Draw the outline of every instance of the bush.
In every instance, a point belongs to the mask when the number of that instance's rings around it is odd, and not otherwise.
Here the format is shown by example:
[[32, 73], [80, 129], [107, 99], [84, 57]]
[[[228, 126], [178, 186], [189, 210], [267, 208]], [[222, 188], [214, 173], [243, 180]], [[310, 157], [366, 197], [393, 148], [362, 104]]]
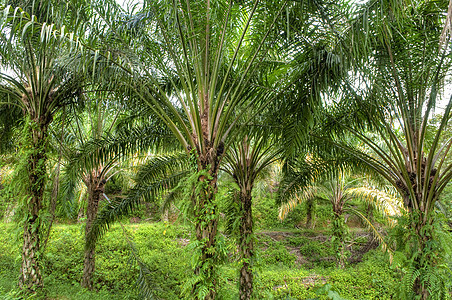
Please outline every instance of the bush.
[[304, 245], [300, 247], [299, 251], [303, 256], [314, 257], [318, 258], [319, 257], [325, 257], [329, 254], [325, 246], [316, 241], [310, 241], [309, 243], [305, 243]]
[[256, 299], [306, 299], [315, 298], [314, 286], [323, 280], [319, 276], [310, 274], [306, 271], [302, 270], [276, 268], [264, 270], [257, 276], [256, 283]]
[[269, 229], [274, 228], [279, 226], [281, 221], [278, 218], [278, 213], [277, 206], [274, 199], [266, 197], [260, 198], [254, 198], [253, 217], [255, 221], [255, 228], [258, 229], [262, 228]]
[[306, 244], [311, 242], [310, 239], [304, 236], [291, 236], [286, 239], [286, 241], [287, 245], [295, 247], [301, 247]]

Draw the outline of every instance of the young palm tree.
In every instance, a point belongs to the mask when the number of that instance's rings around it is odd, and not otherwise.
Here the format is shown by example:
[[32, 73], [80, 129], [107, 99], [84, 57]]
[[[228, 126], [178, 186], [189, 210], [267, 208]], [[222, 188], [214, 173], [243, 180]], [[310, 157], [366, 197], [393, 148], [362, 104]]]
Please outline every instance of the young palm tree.
[[[370, 186], [364, 186], [363, 178], [352, 178], [349, 174], [340, 171], [336, 174], [327, 174], [326, 179], [316, 170], [311, 171], [318, 173], [317, 183], [313, 185], [307, 185], [302, 188], [297, 188], [298, 192], [291, 191], [292, 197], [286, 201], [284, 201], [280, 207], [279, 218], [284, 219], [290, 211], [299, 204], [314, 199], [327, 202], [332, 206], [332, 242], [336, 249], [338, 267], [344, 268], [346, 259], [344, 242], [346, 237], [347, 228], [345, 224], [344, 212], [351, 213], [361, 218], [373, 231], [382, 244], [385, 249], [387, 246], [368, 218], [361, 212], [349, 205], [349, 201], [355, 199], [363, 201], [375, 207], [379, 210], [386, 216], [393, 216], [401, 214], [401, 204], [397, 198], [388, 193]], [[283, 190], [290, 185], [297, 185], [297, 181], [300, 177], [295, 174], [286, 174], [285, 182], [282, 188]]]
[[[240, 299], [251, 299], [253, 291], [253, 276], [252, 267], [254, 259], [254, 241], [253, 228], [252, 205], [252, 192], [255, 181], [263, 169], [267, 167], [278, 159], [278, 153], [270, 143], [264, 138], [250, 139], [246, 136], [241, 143], [233, 145], [225, 157], [225, 165], [222, 169], [231, 175], [239, 188], [238, 192], [234, 197], [235, 204], [239, 207], [238, 212], [234, 215], [240, 219], [238, 233], [239, 252], [242, 265], [240, 272], [239, 285]], [[229, 225], [235, 222], [235, 220], [231, 220]], [[234, 216], [228, 216], [229, 219]]]
[[[75, 191], [82, 198], [87, 197], [85, 237], [85, 249], [84, 270], [82, 280], [82, 287], [92, 288], [92, 277], [95, 267], [95, 250], [97, 241], [111, 223], [126, 215], [144, 200], [148, 202], [154, 202], [161, 192], [175, 187], [181, 179], [187, 176], [189, 167], [185, 155], [181, 154], [176, 142], [172, 136], [152, 113], [146, 110], [131, 108], [117, 99], [110, 93], [101, 92], [102, 96], [95, 94], [93, 100], [83, 112], [76, 115], [70, 125], [70, 129], [66, 136], [64, 151], [67, 162], [64, 171], [64, 178], [63, 193], [74, 196]], [[125, 190], [119, 200], [108, 196], [104, 193], [105, 185], [114, 176], [120, 176], [129, 168], [133, 168], [133, 175], [137, 172], [136, 176], [129, 174], [130, 184]], [[101, 199], [106, 199], [108, 203], [103, 206], [103, 210], [98, 212], [99, 204]], [[153, 291], [147, 286], [143, 286], [143, 291]], [[165, 148], [166, 152], [159, 148]]]
[[[115, 219], [119, 218], [144, 197], [151, 192], [157, 193], [159, 191], [148, 188], [143, 189], [145, 179], [150, 177], [140, 176], [149, 165], [157, 160], [155, 154], [149, 155], [162, 145], [170, 152], [174, 147], [174, 140], [170, 134], [151, 112], [133, 107], [128, 103], [123, 103], [120, 98], [121, 93], [116, 94], [111, 91], [98, 88], [96, 92], [87, 95], [92, 99], [81, 112], [74, 113], [67, 129], [63, 128], [65, 139], [61, 146], [66, 160], [63, 190], [67, 198], [73, 197], [78, 187], [82, 186], [78, 192], [80, 199], [87, 195], [85, 237], [85, 250], [84, 269], [81, 286], [92, 289], [92, 277], [95, 267], [95, 251], [99, 228], [94, 223], [96, 219], [103, 220], [103, 216], [97, 217], [101, 199], [106, 199], [110, 203], [104, 206], [107, 211], [115, 207], [104, 192], [106, 183], [115, 175], [120, 176], [128, 169], [125, 165], [140, 165], [146, 162], [139, 170], [138, 183], [127, 200], [128, 208], [116, 212]], [[159, 171], [156, 166], [151, 172], [157, 175]], [[139, 166], [134, 166], [134, 173]], [[115, 199], [111, 199], [116, 203]]]
[[112, 135], [123, 108], [117, 101], [103, 92], [90, 95], [93, 100], [88, 103], [84, 112], [74, 116], [71, 123], [67, 127], [65, 145], [60, 145], [63, 149], [64, 155], [67, 161], [65, 169], [65, 181], [69, 186], [63, 190], [66, 194], [71, 195], [75, 192], [68, 190], [77, 186], [77, 181], [83, 182], [87, 197], [85, 236], [86, 244], [82, 282], [82, 287], [92, 289], [92, 277], [95, 267], [95, 243], [88, 243], [87, 239], [97, 214], [101, 199], [105, 198], [105, 184], [118, 172], [119, 156], [101, 156], [100, 151], [91, 154], [89, 160], [89, 165], [77, 160], [85, 158], [86, 154], [80, 155], [79, 151], [85, 150], [85, 144], [93, 140], [99, 141]]

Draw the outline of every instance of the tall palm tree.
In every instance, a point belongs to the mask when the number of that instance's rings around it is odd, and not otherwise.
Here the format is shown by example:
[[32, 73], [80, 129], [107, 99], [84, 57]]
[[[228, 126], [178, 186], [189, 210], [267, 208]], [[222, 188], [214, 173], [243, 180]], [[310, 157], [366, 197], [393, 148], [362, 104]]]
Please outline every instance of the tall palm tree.
[[[191, 282], [193, 295], [197, 298], [213, 299], [216, 294], [216, 265], [218, 261], [216, 242], [218, 219], [217, 210], [214, 200], [220, 163], [227, 147], [231, 131], [244, 111], [252, 105], [257, 106], [269, 97], [261, 97], [266, 90], [252, 84], [251, 79], [255, 74], [256, 69], [270, 49], [269, 35], [284, 5], [279, 4], [266, 10], [265, 3], [255, 2], [251, 7], [246, 3], [238, 3], [222, 1], [160, 1], [145, 6], [139, 14], [141, 19], [136, 23], [144, 24], [142, 34], [136, 38], [137, 50], [142, 60], [139, 62], [137, 76], [130, 88], [159, 116], [172, 132], [192, 162], [192, 170], [197, 174], [193, 182], [196, 186], [195, 193], [188, 195], [192, 203], [195, 222], [195, 234], [197, 242], [195, 269], [195, 276]], [[161, 85], [163, 80], [169, 82], [169, 88]]]
[[[358, 71], [361, 88], [354, 88], [350, 97], [344, 97], [356, 107], [361, 106], [360, 113], [372, 128], [373, 136], [348, 125], [351, 113], [345, 119], [335, 118], [330, 119], [347, 129], [372, 151], [371, 155], [349, 145], [337, 142], [338, 148], [347, 151], [385, 178], [400, 194], [409, 213], [410, 253], [412, 260], [409, 282], [415, 283], [405, 297], [413, 297], [412, 293], [423, 299], [430, 297], [431, 292], [444, 290], [433, 275], [435, 266], [441, 259], [441, 248], [435, 240], [433, 225], [435, 221], [435, 204], [452, 176], [452, 166], [446, 158], [451, 148], [452, 140], [448, 139], [441, 143], [446, 127], [451, 116], [452, 100], [448, 102], [442, 118], [431, 142], [427, 143], [427, 127], [439, 97], [442, 84], [450, 67], [450, 49], [446, 47], [439, 47], [443, 18], [442, 11], [447, 12], [447, 4], [430, 1], [409, 2], [405, 1], [384, 1], [379, 3], [371, 2], [361, 5], [351, 23], [351, 29], [347, 38], [353, 41], [351, 53], [359, 55]], [[332, 106], [335, 111], [342, 110], [348, 104], [341, 103]], [[392, 12], [392, 16], [382, 18], [388, 11]]]
[[[72, 38], [68, 34], [68, 28], [75, 29], [68, 21], [65, 14], [68, 8], [77, 10], [76, 6], [66, 5], [53, 6], [51, 1], [42, 1], [34, 3], [24, 2], [24, 9], [4, 5], [0, 25], [0, 50], [3, 70], [0, 74], [0, 88], [4, 97], [1, 105], [18, 105], [22, 110], [26, 118], [22, 142], [24, 164], [22, 181], [26, 199], [24, 206], [25, 219], [24, 226], [21, 273], [19, 284], [24, 290], [34, 292], [42, 286], [41, 263], [41, 233], [43, 200], [47, 174], [46, 169], [48, 137], [48, 130], [54, 115], [62, 106], [81, 99], [81, 93], [84, 76], [69, 69], [66, 63], [68, 56], [74, 53], [71, 49]], [[76, 21], [77, 17], [71, 20]]]

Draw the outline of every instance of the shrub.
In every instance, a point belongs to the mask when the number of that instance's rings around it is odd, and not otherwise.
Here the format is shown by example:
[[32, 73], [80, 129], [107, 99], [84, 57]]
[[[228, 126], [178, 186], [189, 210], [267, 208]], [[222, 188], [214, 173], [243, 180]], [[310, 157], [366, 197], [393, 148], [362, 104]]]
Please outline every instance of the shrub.
[[272, 228], [279, 227], [281, 222], [278, 218], [278, 213], [277, 206], [274, 199], [266, 197], [259, 198], [254, 198], [253, 217], [255, 221], [255, 229], [264, 228], [268, 229]]
[[[342, 270], [321, 268], [324, 257], [332, 254], [328, 243], [321, 243], [302, 236], [292, 236], [278, 243], [265, 235], [259, 235], [258, 247], [266, 251], [257, 251], [260, 257], [255, 267], [255, 299], [329, 299], [326, 295], [315, 293], [326, 283], [344, 299], [396, 299], [394, 292], [401, 277], [390, 266], [385, 255], [377, 250], [366, 253], [363, 262]], [[52, 231], [44, 258], [45, 285], [50, 299], [98, 300], [105, 299], [140, 299], [139, 290], [135, 284], [140, 270], [130, 255], [130, 246], [120, 226], [113, 226], [104, 238], [100, 240], [97, 249], [96, 270], [94, 276], [96, 292], [90, 292], [80, 288], [83, 258], [83, 233], [81, 225], [56, 225]], [[192, 274], [190, 263], [190, 255], [184, 246], [189, 242], [190, 234], [184, 227], [164, 224], [142, 224], [125, 226], [130, 242], [135, 245], [136, 254], [149, 268], [149, 283], [157, 299], [181, 299], [180, 287]], [[20, 265], [20, 240], [14, 225], [0, 224], [0, 229], [4, 234], [0, 235], [0, 299], [17, 299], [14, 289]], [[239, 262], [234, 261], [219, 267], [219, 299], [238, 299], [238, 276]], [[300, 247], [301, 254], [320, 260], [316, 269], [308, 271], [295, 266], [296, 256], [288, 251], [285, 245]]]
[[307, 271], [299, 269], [290, 269], [275, 268], [264, 270], [257, 276], [256, 283], [256, 299], [308, 299], [315, 298], [314, 287], [317, 283], [315, 282], [321, 282], [321, 278], [319, 276], [310, 274]]
[[300, 247], [299, 251], [303, 256], [314, 257], [323, 257], [327, 256], [327, 252], [325, 248], [325, 246], [321, 245], [319, 242], [315, 241], [310, 241], [309, 243], [305, 243], [304, 245]]

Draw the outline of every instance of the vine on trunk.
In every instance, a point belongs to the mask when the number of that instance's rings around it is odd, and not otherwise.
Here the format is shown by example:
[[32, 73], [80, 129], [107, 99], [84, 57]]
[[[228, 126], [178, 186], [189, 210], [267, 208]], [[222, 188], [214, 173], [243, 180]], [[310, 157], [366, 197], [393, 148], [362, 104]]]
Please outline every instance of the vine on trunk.
[[437, 214], [434, 218], [430, 216], [426, 224], [419, 224], [422, 213], [417, 210], [413, 210], [412, 212], [399, 218], [397, 226], [394, 231], [393, 237], [397, 245], [398, 252], [397, 259], [394, 264], [403, 274], [403, 280], [401, 284], [398, 296], [402, 299], [443, 299], [447, 298], [447, 283], [452, 275], [452, 273], [444, 263], [445, 257], [452, 255], [450, 246], [452, 239], [450, 235], [444, 231], [444, 225]]
[[336, 254], [338, 267], [343, 268], [345, 267], [345, 262], [347, 258], [348, 254], [345, 247], [345, 240], [348, 234], [348, 230], [346, 225], [344, 216], [341, 214], [333, 213], [332, 230], [332, 236], [331, 241]]
[[44, 198], [48, 174], [46, 169], [47, 157], [47, 139], [48, 141], [47, 129], [48, 123], [32, 120], [27, 118], [21, 136], [19, 155], [21, 158], [13, 176], [12, 184], [8, 188], [18, 196], [19, 204], [18, 225], [23, 228], [22, 262], [19, 281], [19, 288], [26, 293], [36, 293], [41, 291], [43, 286], [42, 275], [42, 255], [41, 242], [44, 238], [45, 232], [44, 228], [48, 219], [48, 215], [47, 211], [43, 209], [45, 207]]
[[217, 229], [219, 216], [216, 201], [215, 203], [216, 183], [215, 173], [211, 169], [210, 164], [198, 171], [198, 163], [196, 151], [192, 149], [190, 157], [193, 173], [192, 175], [180, 181], [176, 189], [182, 190], [182, 199], [189, 199], [188, 204], [184, 210], [184, 215], [194, 224], [192, 236], [196, 237], [191, 242], [187, 248], [192, 254], [191, 264], [194, 270], [194, 275], [188, 280], [184, 284], [182, 293], [187, 297], [191, 296], [197, 299], [214, 299], [216, 296], [216, 290], [218, 279], [218, 267], [224, 261], [227, 256], [226, 242], [218, 233]]

